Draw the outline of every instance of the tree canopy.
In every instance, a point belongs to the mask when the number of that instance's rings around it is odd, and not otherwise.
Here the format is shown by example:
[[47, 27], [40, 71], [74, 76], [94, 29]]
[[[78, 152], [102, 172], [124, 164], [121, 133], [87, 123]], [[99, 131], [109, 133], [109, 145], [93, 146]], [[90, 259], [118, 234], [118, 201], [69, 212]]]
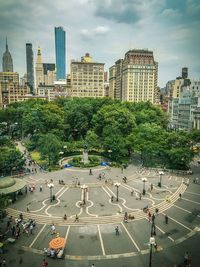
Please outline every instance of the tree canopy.
[[[158, 165], [173, 168], [179, 168], [183, 169], [188, 168], [190, 162], [194, 156], [198, 151], [193, 150], [200, 142], [200, 132], [196, 130], [189, 133], [181, 131], [174, 132], [174, 131], [169, 132], [167, 127], [168, 123], [168, 117], [166, 113], [162, 111], [160, 107], [154, 105], [149, 102], [132, 103], [128, 102], [122, 102], [106, 98], [99, 99], [89, 98], [77, 98], [69, 99], [59, 98], [54, 101], [50, 102], [43, 100], [31, 100], [12, 104], [4, 110], [0, 110], [0, 132], [2, 145], [9, 141], [8, 139], [17, 138], [29, 140], [29, 149], [35, 149], [41, 152], [42, 157], [48, 159], [49, 163], [56, 163], [59, 156], [59, 151], [69, 152], [80, 151], [86, 144], [88, 150], [94, 150], [103, 151], [105, 155], [110, 157], [117, 162], [122, 162], [133, 154], [139, 154], [144, 165]], [[8, 151], [4, 151], [6, 156]]]

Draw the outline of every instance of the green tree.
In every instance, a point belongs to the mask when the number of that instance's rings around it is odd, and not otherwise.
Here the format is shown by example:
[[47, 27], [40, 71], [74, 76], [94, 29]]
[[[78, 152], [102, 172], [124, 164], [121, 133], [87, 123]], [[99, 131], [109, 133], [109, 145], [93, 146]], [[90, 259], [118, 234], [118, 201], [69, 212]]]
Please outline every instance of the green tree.
[[49, 165], [54, 164], [56, 164], [59, 158], [59, 152], [61, 151], [62, 145], [61, 140], [55, 135], [51, 133], [48, 133], [41, 136], [38, 142], [38, 149], [44, 159], [48, 159], [48, 161]]

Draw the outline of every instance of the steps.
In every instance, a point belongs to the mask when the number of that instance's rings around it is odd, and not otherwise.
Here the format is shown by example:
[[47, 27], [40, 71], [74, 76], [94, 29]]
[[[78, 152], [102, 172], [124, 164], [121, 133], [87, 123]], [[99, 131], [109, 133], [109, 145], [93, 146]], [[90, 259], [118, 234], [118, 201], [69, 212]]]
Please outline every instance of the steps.
[[[43, 215], [41, 215], [29, 212], [24, 212], [10, 208], [7, 208], [6, 211], [9, 216], [13, 216], [14, 218], [18, 218], [20, 213], [24, 214], [23, 215], [24, 220], [30, 219], [35, 219], [38, 224], [44, 224], [51, 225], [53, 224], [61, 226], [65, 226], [69, 225], [74, 226], [101, 224], [118, 224], [122, 222], [124, 217], [124, 214], [114, 215], [109, 216], [89, 217], [79, 217], [79, 222], [74, 222], [74, 218], [69, 218], [65, 221], [62, 217], [58, 217]], [[155, 209], [158, 208], [160, 213], [172, 207], [175, 202], [179, 199], [179, 193], [183, 194], [187, 188], [187, 186], [183, 183], [182, 183], [175, 193], [169, 197], [170, 201], [171, 202], [164, 201], [154, 206], [149, 208], [149, 209], [151, 213], [155, 213]], [[128, 213], [133, 216], [134, 216], [134, 220], [138, 220], [143, 219], [147, 217], [147, 214], [145, 213], [141, 210], [137, 211]]]

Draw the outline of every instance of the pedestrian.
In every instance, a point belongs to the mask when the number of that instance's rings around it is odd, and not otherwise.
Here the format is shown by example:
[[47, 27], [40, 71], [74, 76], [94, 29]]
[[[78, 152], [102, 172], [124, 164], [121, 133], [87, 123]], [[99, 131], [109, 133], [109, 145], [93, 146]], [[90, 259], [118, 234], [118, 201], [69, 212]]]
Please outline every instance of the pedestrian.
[[187, 264], [188, 262], [189, 257], [189, 253], [187, 251], [184, 256], [184, 263]]
[[159, 209], [157, 208], [155, 209], [156, 215], [158, 215]]
[[134, 192], [134, 190], [131, 190], [131, 196], [133, 196]]
[[183, 198], [182, 197], [182, 194], [180, 192], [179, 194], [179, 199]]
[[123, 166], [121, 166], [121, 173], [123, 173]]
[[56, 229], [54, 223], [51, 227], [51, 234], [53, 234], [51, 235], [56, 234]]
[[79, 222], [79, 219], [77, 214], [76, 214], [74, 223], [75, 222]]
[[139, 193], [139, 200], [141, 200], [142, 195], [143, 194]]
[[196, 184], [198, 184], [198, 176], [196, 179]]
[[119, 228], [120, 227], [116, 226], [115, 231], [116, 235], [119, 235]]
[[42, 192], [42, 188], [43, 190], [42, 185], [40, 185], [39, 190], [40, 188], [40, 192]]
[[153, 188], [153, 184], [151, 184], [150, 189], [152, 192]]
[[148, 215], [149, 223], [151, 220], [151, 212], [149, 210]]
[[91, 267], [95, 267], [95, 265], [93, 263]]
[[165, 224], [168, 224], [168, 217], [169, 216], [165, 215]]
[[9, 219], [7, 222], [7, 231], [9, 229], [11, 224]]
[[30, 227], [30, 234], [34, 235], [33, 234], [33, 224], [31, 224]]
[[92, 175], [92, 169], [89, 170], [89, 175]]
[[15, 235], [16, 229], [14, 225], [12, 227], [12, 237], [16, 236]]
[[1, 266], [4, 267], [6, 266], [6, 260], [7, 259], [3, 258]]
[[112, 195], [111, 198], [111, 202], [113, 202], [114, 197]]
[[29, 211], [30, 213], [30, 206], [28, 204], [26, 208], [28, 213]]
[[65, 214], [63, 218], [65, 220], [67, 220], [67, 215]]
[[152, 222], [156, 221], [155, 220], [155, 214], [153, 214], [152, 217]]
[[43, 266], [46, 267], [48, 266], [48, 261], [47, 263], [46, 259], [43, 259]]

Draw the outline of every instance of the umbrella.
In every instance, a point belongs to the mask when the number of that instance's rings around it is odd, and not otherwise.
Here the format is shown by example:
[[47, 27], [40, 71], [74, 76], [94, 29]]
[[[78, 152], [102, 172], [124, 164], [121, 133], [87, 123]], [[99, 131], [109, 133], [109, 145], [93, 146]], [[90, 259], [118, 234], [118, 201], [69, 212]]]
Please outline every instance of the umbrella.
[[49, 248], [56, 249], [60, 249], [64, 247], [65, 246], [65, 242], [66, 242], [64, 238], [60, 237], [59, 237], [52, 239], [49, 244]]

